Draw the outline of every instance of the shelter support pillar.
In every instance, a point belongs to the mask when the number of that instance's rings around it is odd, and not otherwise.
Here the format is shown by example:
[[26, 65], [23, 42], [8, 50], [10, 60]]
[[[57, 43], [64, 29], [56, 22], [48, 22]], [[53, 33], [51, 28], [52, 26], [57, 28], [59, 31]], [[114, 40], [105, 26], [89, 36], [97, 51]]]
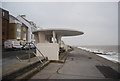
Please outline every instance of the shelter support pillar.
[[53, 31], [53, 43], [55, 43], [56, 36], [55, 35], [55, 31]]

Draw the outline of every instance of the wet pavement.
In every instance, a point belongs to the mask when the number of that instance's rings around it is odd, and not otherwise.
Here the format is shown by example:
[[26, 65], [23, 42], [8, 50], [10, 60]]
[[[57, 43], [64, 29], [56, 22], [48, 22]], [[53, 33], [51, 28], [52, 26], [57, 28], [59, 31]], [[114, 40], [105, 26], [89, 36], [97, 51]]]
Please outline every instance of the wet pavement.
[[[2, 52], [2, 59], [8, 58], [12, 58], [11, 59], [15, 57], [16, 56], [18, 56], [28, 54], [29, 50], [23, 50], [19, 49], [17, 50], [7, 50]], [[35, 52], [35, 49], [30, 49], [30, 52]]]
[[[39, 65], [41, 65], [41, 63], [37, 57], [34, 57], [30, 59], [30, 63], [28, 60], [20, 61], [22, 62], [17, 62], [17, 63], [4, 66], [2, 69], [3, 73], [2, 71], [2, 78], [3, 80], [8, 79], [10, 80], [18, 78], [19, 80], [19, 78], [23, 79], [25, 75], [25, 78], [27, 74], [28, 76], [30, 71], [31, 73], [32, 69], [37, 69], [35, 68]], [[43, 57], [39, 57], [40, 59], [44, 61], [44, 58]]]
[[[28, 51], [30, 50], [16, 50], [12, 51], [14, 50], [8, 50], [10, 51], [6, 51], [2, 52], [2, 64], [3, 68], [8, 65], [10, 65], [15, 64], [19, 62], [19, 59], [16, 58], [16, 56], [20, 58], [21, 57], [25, 57], [23, 56], [29, 57], [28, 53], [29, 55]], [[30, 49], [31, 52], [36, 51], [32, 49], [31, 51]]]
[[109, 79], [113, 79], [113, 78], [117, 79], [118, 77], [118, 73], [114, 70], [108, 66], [104, 64], [90, 55], [89, 52], [86, 52], [77, 48], [75, 48], [74, 51], [70, 52], [70, 53], [67, 58], [65, 63], [64, 64], [62, 63], [51, 63], [42, 70], [30, 78], [33, 79], [107, 79], [105, 78]]
[[[0, 66], [1, 68], [2, 66], [2, 76], [3, 76], [8, 73], [12, 72], [23, 67], [27, 65], [29, 65], [29, 58], [28, 60], [29, 56], [29, 55], [28, 51], [30, 50], [16, 50], [12, 51], [14, 50], [8, 50], [10, 51], [6, 51], [2, 52], [2, 62]], [[36, 51], [32, 49], [31, 51], [30, 49], [31, 52]], [[33, 55], [33, 54], [29, 54], [31, 55], [31, 60]]]

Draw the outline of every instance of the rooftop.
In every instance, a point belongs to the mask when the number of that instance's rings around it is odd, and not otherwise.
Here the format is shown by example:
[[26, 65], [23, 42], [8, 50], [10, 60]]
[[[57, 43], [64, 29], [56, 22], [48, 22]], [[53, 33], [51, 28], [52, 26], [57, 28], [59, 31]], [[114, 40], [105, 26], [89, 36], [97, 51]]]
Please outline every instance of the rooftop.
[[62, 36], [73, 36], [85, 34], [81, 31], [80, 31], [69, 29], [42, 29], [40, 30], [34, 31], [33, 34], [34, 34], [38, 32], [43, 32], [47, 35], [52, 35], [52, 31], [55, 31], [56, 34]]

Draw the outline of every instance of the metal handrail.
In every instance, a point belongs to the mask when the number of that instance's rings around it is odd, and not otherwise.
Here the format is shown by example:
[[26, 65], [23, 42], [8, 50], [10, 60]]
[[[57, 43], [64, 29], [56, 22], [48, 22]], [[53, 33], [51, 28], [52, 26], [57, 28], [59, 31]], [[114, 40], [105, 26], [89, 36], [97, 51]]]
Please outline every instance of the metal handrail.
[[34, 55], [38, 58], [41, 63], [43, 63], [39, 57], [33, 52]]
[[33, 44], [41, 55], [42, 55], [43, 58], [46, 59], [44, 55], [42, 53], [37, 47], [34, 43], [31, 42], [31, 44]]
[[[27, 43], [22, 47], [24, 47], [28, 44], [29, 44], [29, 60], [28, 60], [30, 63], [30, 44], [33, 44], [35, 47], [45, 60], [48, 58], [45, 58], [45, 57], [42, 53], [37, 47], [34, 43], [30, 42], [29, 43]], [[41, 58], [37, 57], [37, 55], [33, 52], [34, 55], [39, 59], [41, 63], [43, 63], [40, 59]], [[16, 58], [20, 61], [24, 61], [22, 60], [21, 60], [17, 55]]]

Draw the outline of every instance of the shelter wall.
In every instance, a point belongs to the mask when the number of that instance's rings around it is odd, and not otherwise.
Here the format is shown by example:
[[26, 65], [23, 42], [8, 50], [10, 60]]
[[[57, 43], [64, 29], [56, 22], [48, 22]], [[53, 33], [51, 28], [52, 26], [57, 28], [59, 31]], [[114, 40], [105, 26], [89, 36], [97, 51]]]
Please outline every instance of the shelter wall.
[[[59, 45], [56, 43], [38, 43], [37, 46], [39, 50], [40, 50], [43, 55], [44, 53], [44, 56], [48, 57], [49, 60], [59, 60]], [[41, 56], [39, 52], [37, 50], [37, 56]]]
[[39, 38], [38, 42], [41, 43], [45, 43], [45, 36], [44, 32], [38, 32], [38, 38]]

